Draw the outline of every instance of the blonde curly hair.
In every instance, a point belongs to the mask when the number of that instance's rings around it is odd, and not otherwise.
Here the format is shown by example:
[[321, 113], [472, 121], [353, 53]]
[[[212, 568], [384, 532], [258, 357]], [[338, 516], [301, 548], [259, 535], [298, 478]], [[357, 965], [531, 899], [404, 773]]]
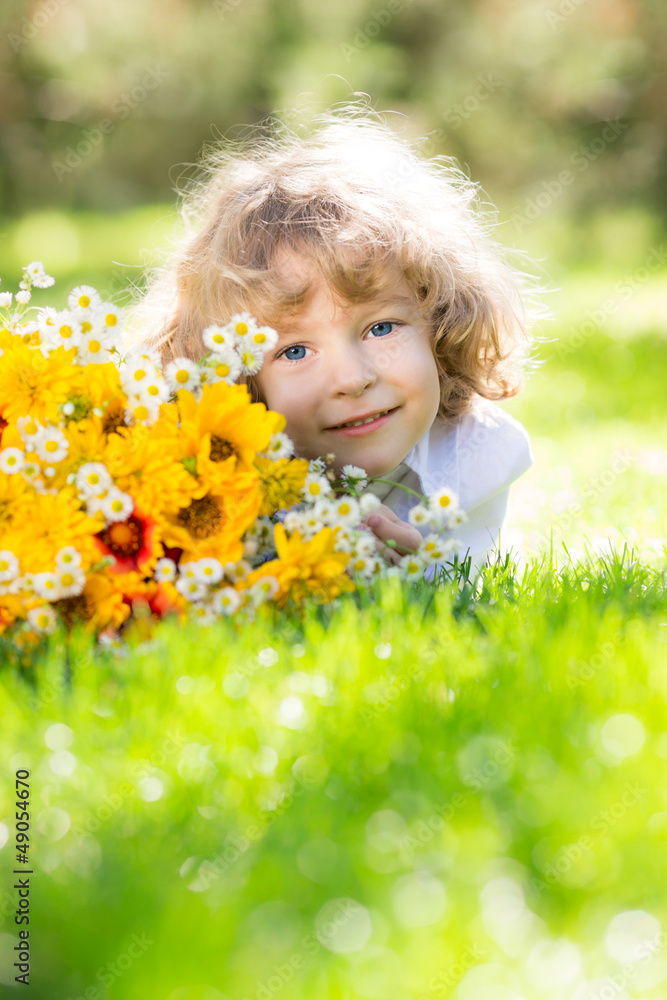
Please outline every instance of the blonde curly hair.
[[[441, 387], [439, 416], [452, 417], [466, 411], [475, 395], [498, 401], [519, 393], [534, 340], [533, 323], [550, 315], [539, 299], [543, 291], [538, 280], [511, 261], [527, 255], [501, 247], [492, 236], [496, 211], [481, 204], [478, 188], [449, 157], [422, 158], [417, 147], [395, 133], [380, 114], [354, 104], [321, 115], [297, 131], [273, 119], [268, 134], [213, 145], [202, 158], [200, 173], [181, 195], [184, 233], [167, 262], [150, 277], [146, 293], [130, 314], [134, 337], [161, 350], [163, 363], [181, 355], [196, 361], [206, 353], [201, 335], [206, 325], [226, 323], [233, 314], [248, 311], [266, 320], [297, 308], [302, 300], [282, 289], [274, 271], [279, 251], [290, 250], [310, 260], [340, 297], [352, 301], [371, 298], [399, 273], [414, 292], [419, 309], [429, 323]], [[255, 401], [265, 402], [253, 376], [243, 377]]]

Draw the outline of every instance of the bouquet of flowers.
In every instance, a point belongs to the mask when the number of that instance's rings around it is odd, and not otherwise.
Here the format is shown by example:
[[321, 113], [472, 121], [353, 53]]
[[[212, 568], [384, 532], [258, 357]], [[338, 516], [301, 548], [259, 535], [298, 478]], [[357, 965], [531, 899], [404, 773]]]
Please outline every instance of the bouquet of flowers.
[[157, 618], [171, 612], [207, 623], [220, 615], [251, 616], [264, 601], [302, 603], [307, 595], [326, 602], [384, 572], [418, 580], [428, 565], [448, 559], [457, 543], [445, 535], [464, 518], [451, 491], [444, 490], [410, 512], [411, 523], [431, 529], [419, 550], [389, 567], [361, 519], [381, 502], [367, 488], [365, 470], [346, 465], [335, 492], [336, 477], [322, 458], [309, 462], [294, 456], [284, 417], [251, 400], [247, 387], [235, 380], [260, 370], [265, 352], [273, 347], [278, 335], [244, 312], [223, 326], [209, 326], [202, 334], [209, 352], [200, 363], [178, 357], [161, 370], [159, 355], [150, 347], [127, 343], [120, 310], [86, 285], [72, 290], [65, 310], [29, 307], [33, 288], [49, 288], [54, 282], [38, 261], [25, 268], [18, 293], [0, 292], [0, 634], [27, 652], [62, 621], [70, 628], [78, 620], [99, 636], [115, 636], [139, 608]]

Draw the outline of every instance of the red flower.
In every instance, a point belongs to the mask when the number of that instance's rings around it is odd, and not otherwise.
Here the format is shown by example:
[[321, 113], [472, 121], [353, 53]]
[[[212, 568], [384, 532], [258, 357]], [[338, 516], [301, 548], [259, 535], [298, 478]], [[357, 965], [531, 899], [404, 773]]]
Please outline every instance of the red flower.
[[135, 507], [131, 516], [123, 521], [112, 522], [102, 532], [95, 536], [95, 540], [101, 552], [105, 555], [113, 555], [117, 562], [109, 569], [113, 573], [139, 572], [144, 575], [150, 575], [157, 560], [162, 554], [163, 549], [159, 539], [159, 529], [155, 519], [145, 516]]

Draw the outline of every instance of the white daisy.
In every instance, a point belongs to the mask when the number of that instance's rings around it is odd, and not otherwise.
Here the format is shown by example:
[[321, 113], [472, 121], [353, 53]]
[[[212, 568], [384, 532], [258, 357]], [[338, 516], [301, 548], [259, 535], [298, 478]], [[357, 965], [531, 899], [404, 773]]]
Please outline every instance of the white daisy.
[[34, 445], [36, 453], [43, 461], [51, 463], [57, 463], [63, 460], [66, 456], [69, 449], [69, 441], [58, 427], [51, 426], [40, 431]]
[[212, 596], [211, 605], [216, 614], [232, 615], [238, 610], [242, 603], [242, 597], [233, 587], [224, 587], [214, 592]]
[[224, 565], [224, 573], [227, 578], [233, 582], [237, 582], [245, 579], [248, 574], [252, 571], [252, 567], [247, 560], [242, 559], [237, 562], [229, 562]]
[[0, 307], [5, 308], [10, 306], [12, 302], [13, 296], [11, 292], [0, 292]]
[[248, 597], [252, 606], [256, 608], [272, 600], [278, 592], [281, 587], [277, 578], [273, 576], [265, 576], [256, 581], [247, 591]]
[[468, 521], [468, 517], [467, 513], [460, 509], [457, 509], [450, 514], [449, 519], [449, 527], [456, 528], [462, 526]]
[[59, 581], [55, 572], [42, 572], [34, 575], [33, 582], [33, 590], [39, 596], [50, 601], [56, 601], [61, 597]]
[[328, 479], [324, 476], [316, 474], [308, 474], [305, 479], [304, 485], [302, 489], [302, 495], [307, 501], [314, 502], [321, 497], [325, 497], [332, 493], [332, 487]]
[[211, 351], [217, 354], [223, 354], [225, 349], [234, 349], [238, 343], [238, 338], [236, 334], [229, 324], [225, 326], [221, 326], [213, 324], [206, 327], [202, 332], [202, 338], [205, 346]]
[[101, 502], [100, 508], [106, 520], [112, 522], [121, 522], [127, 520], [131, 515], [134, 509], [134, 505], [132, 497], [128, 494], [114, 487], [108, 491], [107, 495]]
[[458, 496], [448, 487], [444, 487], [429, 496], [429, 508], [435, 513], [440, 513], [444, 512], [449, 513], [458, 507]]
[[266, 326], [255, 330], [251, 330], [248, 335], [250, 342], [258, 347], [265, 353], [272, 349], [278, 343], [278, 333], [272, 328]]
[[338, 499], [335, 506], [336, 510], [336, 519], [338, 524], [350, 526], [358, 524], [361, 518], [360, 506], [358, 502], [354, 497], [344, 497]]
[[113, 346], [106, 330], [93, 325], [89, 331], [83, 332], [77, 347], [77, 362], [83, 366], [87, 364], [101, 364], [108, 363], [110, 359], [110, 352]]
[[150, 402], [142, 396], [133, 395], [128, 398], [128, 405], [124, 411], [124, 419], [127, 424], [140, 424], [147, 427], [151, 426], [158, 420], [160, 407], [159, 400], [155, 402]]
[[415, 527], [419, 528], [430, 524], [432, 513], [430, 509], [421, 504], [418, 504], [409, 510], [408, 517], [409, 523]]
[[197, 582], [197, 576], [196, 561], [190, 561], [181, 563], [178, 568], [180, 574], [183, 578]]
[[38, 420], [29, 416], [18, 417], [16, 424], [20, 436], [26, 445], [31, 450], [35, 450], [35, 443], [39, 438], [40, 433], [46, 429]]
[[85, 571], [78, 565], [77, 567], [64, 568], [56, 571], [57, 585], [59, 589], [60, 598], [64, 598], [73, 596], [77, 596], [82, 593], [85, 586], [86, 578]]
[[19, 573], [19, 561], [15, 554], [9, 550], [0, 550], [0, 582], [6, 583], [18, 577]]
[[80, 566], [81, 562], [81, 554], [72, 546], [66, 546], [59, 550], [56, 556], [56, 566], [58, 570], [76, 568]]
[[55, 279], [46, 273], [42, 262], [35, 261], [30, 263], [27, 267], [23, 268], [24, 273], [28, 276], [33, 286], [37, 288], [47, 288], [55, 285]]
[[169, 389], [174, 393], [182, 389], [192, 391], [201, 385], [201, 380], [199, 368], [194, 362], [187, 358], [180, 357], [173, 360], [167, 367], [164, 373]]
[[347, 489], [352, 488], [360, 492], [367, 488], [368, 482], [367, 474], [365, 470], [359, 467], [350, 464], [343, 466], [340, 477], [342, 485]]
[[202, 558], [194, 563], [194, 577], [196, 581], [203, 584], [212, 585], [220, 582], [223, 577], [224, 573], [222, 564], [216, 558]]
[[201, 371], [207, 383], [211, 384], [221, 381], [234, 384], [242, 373], [242, 362], [237, 352], [231, 348], [227, 348], [217, 351], [207, 359]]
[[10, 475], [20, 472], [23, 468], [25, 464], [25, 454], [19, 449], [15, 447], [8, 447], [0, 451], [0, 470], [6, 474]]
[[91, 497], [99, 495], [102, 492], [111, 488], [113, 484], [112, 478], [106, 467], [103, 463], [89, 462], [80, 466], [76, 474], [75, 482], [79, 493], [84, 497]]
[[264, 360], [264, 352], [250, 342], [248, 345], [241, 348], [238, 353], [241, 361], [242, 373], [248, 375], [252, 375], [256, 374], [261, 370]]
[[16, 293], [15, 298], [16, 302], [22, 305], [25, 305], [29, 303], [31, 299], [31, 293], [27, 289], [23, 289]]
[[169, 398], [169, 390], [165, 381], [156, 374], [155, 376], [142, 383], [138, 397], [151, 411], [163, 403], [167, 402]]
[[127, 358], [120, 369], [120, 380], [124, 391], [128, 394], [139, 393], [143, 385], [148, 383], [151, 379], [157, 377], [157, 371], [155, 366], [147, 362], [147, 360], [132, 356]]
[[43, 634], [52, 634], [55, 630], [57, 622], [57, 617], [54, 609], [49, 604], [44, 606], [32, 608], [28, 611], [27, 616], [29, 622], [37, 631]]
[[262, 454], [274, 460], [293, 457], [294, 452], [294, 445], [290, 438], [283, 432], [275, 432], [271, 437], [267, 449]]
[[175, 585], [180, 594], [189, 601], [193, 602], [203, 600], [207, 597], [208, 591], [206, 586], [189, 579], [182, 577], [176, 581]]
[[211, 625], [215, 623], [217, 617], [209, 603], [197, 602], [191, 605], [190, 610], [190, 615], [198, 625]]
[[402, 558], [398, 564], [398, 568], [400, 569], [402, 578], [407, 581], [413, 581], [421, 579], [425, 568], [424, 561], [420, 558], [418, 553], [409, 553]]
[[227, 326], [245, 343], [244, 338], [253, 333], [257, 330], [257, 324], [255, 319], [249, 312], [243, 312], [232, 316]]
[[70, 311], [64, 310], [53, 315], [49, 314], [40, 325], [40, 334], [47, 343], [56, 347], [62, 346], [68, 349], [79, 345], [82, 337], [82, 325], [79, 319]]
[[39, 476], [40, 470], [39, 465], [31, 461], [26, 461], [21, 471], [21, 474], [25, 481], [35, 486], [41, 481]]
[[308, 469], [308, 473], [313, 474], [318, 474], [323, 475], [326, 471], [326, 465], [325, 461], [322, 457], [318, 457], [309, 461]]
[[90, 286], [82, 285], [74, 288], [68, 297], [68, 305], [71, 310], [75, 309], [85, 311], [89, 310], [101, 304], [101, 298], [97, 290]]
[[381, 504], [380, 499], [374, 494], [370, 492], [365, 492], [359, 499], [359, 506], [363, 517], [369, 514], [376, 510]]
[[157, 561], [154, 571], [155, 580], [172, 582], [176, 577], [176, 565], [174, 561], [164, 556]]
[[123, 315], [121, 309], [109, 302], [103, 302], [95, 308], [95, 318], [105, 329], [112, 338], [120, 333], [123, 323]]
[[449, 543], [441, 538], [436, 534], [430, 533], [423, 541], [418, 554], [424, 559], [426, 563], [433, 563], [440, 562], [447, 558], [449, 554]]

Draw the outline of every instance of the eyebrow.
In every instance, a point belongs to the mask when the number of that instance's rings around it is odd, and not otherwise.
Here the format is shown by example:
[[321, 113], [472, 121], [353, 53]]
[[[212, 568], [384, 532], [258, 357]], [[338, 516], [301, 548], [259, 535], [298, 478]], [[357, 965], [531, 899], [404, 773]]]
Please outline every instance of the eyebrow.
[[[403, 294], [393, 294], [389, 292], [380, 296], [375, 300], [362, 300], [357, 304], [359, 308], [372, 304], [372, 308], [386, 308], [393, 305], [400, 306], [404, 306], [413, 309], [417, 309], [417, 303], [413, 297]], [[300, 331], [308, 328], [309, 324], [296, 317], [289, 332], [284, 332], [278, 331], [279, 341], [289, 337], [297, 335]], [[353, 302], [353, 309], [355, 305]], [[283, 319], [288, 318], [284, 316]]]

